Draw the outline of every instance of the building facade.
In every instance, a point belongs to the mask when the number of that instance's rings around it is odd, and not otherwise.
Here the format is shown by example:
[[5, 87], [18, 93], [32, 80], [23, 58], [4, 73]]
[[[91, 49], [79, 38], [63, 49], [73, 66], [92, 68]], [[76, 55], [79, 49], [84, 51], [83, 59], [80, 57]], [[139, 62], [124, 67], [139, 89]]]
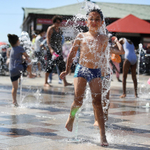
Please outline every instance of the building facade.
[[[22, 31], [27, 31], [31, 38], [31, 36], [33, 32], [38, 33], [39, 29], [43, 29], [46, 31], [49, 26], [52, 25], [52, 20], [53, 16], [57, 15], [61, 15], [63, 18], [62, 27], [63, 33], [65, 38], [69, 38], [73, 39], [75, 37], [79, 30], [85, 31], [87, 30], [86, 26], [84, 22], [85, 12], [84, 8], [91, 4], [91, 2], [81, 2], [83, 3], [79, 3], [65, 6], [48, 9], [25, 8], [22, 8], [24, 12], [24, 16], [22, 26]], [[103, 12], [105, 19], [106, 25], [109, 25], [114, 22], [121, 18], [122, 18], [130, 14], [132, 14], [150, 23], [150, 15], [149, 11], [150, 9], [150, 5], [144, 5], [126, 4], [112, 3], [96, 2], [96, 3]], [[139, 43], [146, 43], [144, 44], [150, 43], [150, 34], [148, 33], [140, 34], [142, 33], [133, 33], [117, 32], [113, 32], [111, 33], [118, 36], [116, 37], [126, 37], [132, 39], [135, 45]], [[80, 15], [82, 19], [81, 20], [77, 19], [76, 15]], [[135, 24], [136, 27], [139, 24]]]

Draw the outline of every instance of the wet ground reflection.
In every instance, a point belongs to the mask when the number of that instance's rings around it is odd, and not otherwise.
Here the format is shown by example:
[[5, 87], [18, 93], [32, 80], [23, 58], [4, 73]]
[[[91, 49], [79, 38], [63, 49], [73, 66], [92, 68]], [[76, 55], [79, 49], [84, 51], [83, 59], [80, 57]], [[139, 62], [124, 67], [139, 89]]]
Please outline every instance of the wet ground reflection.
[[[19, 138], [29, 136], [39, 137], [41, 138], [50, 139], [65, 144], [68, 142], [71, 144], [82, 144], [89, 143], [100, 147], [99, 140], [99, 132], [98, 128], [93, 126], [94, 121], [94, 117], [92, 103], [90, 99], [84, 102], [79, 114], [79, 119], [76, 119], [75, 122], [73, 133], [67, 132], [65, 128], [65, 123], [67, 119], [68, 115], [70, 111], [70, 107], [73, 100], [73, 95], [74, 91], [72, 87], [70, 88], [60, 88], [54, 87], [50, 89], [42, 89], [40, 93], [42, 97], [38, 106], [34, 100], [30, 99], [36, 90], [34, 87], [29, 89], [23, 88], [23, 94], [29, 95], [30, 102], [27, 106], [23, 101], [21, 106], [17, 108], [11, 107], [11, 92], [10, 87], [0, 87], [0, 95], [1, 93], [0, 102], [0, 140], [2, 137], [2, 141], [6, 136], [10, 138]], [[110, 142], [110, 149], [115, 148], [121, 148], [138, 149], [139, 142], [141, 142], [140, 149], [142, 146], [143, 150], [148, 144], [143, 141], [149, 141], [150, 135], [150, 131], [149, 126], [150, 122], [149, 117], [150, 113], [140, 106], [147, 104], [148, 100], [136, 99], [130, 95], [125, 99], [120, 99], [119, 89], [111, 89], [110, 102], [109, 118], [106, 124], [106, 128], [109, 144]], [[19, 96], [19, 90], [18, 92], [18, 98]]]

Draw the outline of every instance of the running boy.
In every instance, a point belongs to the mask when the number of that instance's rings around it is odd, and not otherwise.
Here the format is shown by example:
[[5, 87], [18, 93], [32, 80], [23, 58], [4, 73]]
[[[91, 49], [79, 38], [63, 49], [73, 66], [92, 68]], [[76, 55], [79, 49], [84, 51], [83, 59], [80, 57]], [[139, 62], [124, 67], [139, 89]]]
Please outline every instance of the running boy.
[[10, 76], [12, 83], [12, 92], [13, 104], [14, 106], [18, 106], [17, 99], [16, 101], [17, 94], [18, 84], [18, 80], [20, 77], [21, 71], [23, 71], [27, 69], [27, 70], [29, 73], [29, 77], [32, 78], [36, 76], [31, 73], [31, 65], [27, 66], [27, 64], [22, 62], [22, 56], [24, 56], [27, 61], [30, 62], [29, 57], [23, 48], [19, 46], [20, 44], [20, 42], [18, 36], [14, 34], [10, 34], [6, 35], [8, 36], [9, 43], [11, 44], [12, 48], [10, 52], [10, 57], [9, 68]]
[[96, 118], [97, 118], [98, 125], [100, 130], [101, 141], [101, 145], [104, 146], [108, 146], [108, 143], [106, 138], [103, 113], [101, 101], [102, 84], [102, 80], [101, 78], [104, 74], [104, 70], [105, 70], [103, 62], [104, 62], [104, 55], [106, 48], [108, 44], [108, 39], [107, 35], [101, 34], [100, 35], [99, 30], [103, 23], [103, 15], [101, 10], [97, 9], [91, 9], [87, 14], [87, 19], [86, 23], [89, 29], [89, 31], [85, 33], [79, 33], [76, 38], [72, 47], [69, 55], [67, 60], [66, 71], [62, 72], [60, 76], [61, 80], [62, 79], [68, 74], [73, 61], [73, 59], [76, 55], [77, 50], [80, 48], [80, 55], [79, 64], [77, 64], [74, 77], [74, 85], [75, 95], [73, 105], [72, 103], [70, 114], [66, 123], [66, 127], [68, 131], [72, 131], [73, 127], [73, 123], [75, 118], [75, 115], [78, 110], [81, 106], [82, 104], [85, 91], [87, 82], [89, 82], [90, 90], [91, 90], [92, 100], [93, 105]]
[[62, 72], [60, 76], [63, 79], [69, 72], [72, 63], [77, 51], [80, 46], [80, 58], [79, 63], [76, 67], [75, 73], [74, 84], [75, 96], [73, 104], [72, 103], [70, 114], [66, 124], [66, 127], [68, 131], [72, 131], [73, 127], [73, 124], [77, 110], [81, 107], [83, 100], [84, 94], [86, 87], [86, 83], [89, 82], [89, 84], [91, 91], [95, 113], [98, 123], [100, 130], [101, 140], [101, 144], [102, 146], [106, 146], [108, 145], [105, 134], [105, 130], [103, 114], [102, 106], [101, 101], [101, 96], [102, 84], [101, 76], [104, 72], [103, 71], [103, 66], [101, 62], [102, 62], [102, 53], [104, 53], [106, 49], [108, 42], [108, 38], [106, 35], [102, 35], [98, 32], [103, 23], [103, 16], [102, 12], [98, 9], [92, 9], [94, 10], [90, 10], [87, 14], [87, 21], [86, 23], [89, 29], [89, 31], [85, 33], [79, 33], [76, 38], [75, 40], [67, 61], [66, 71]]

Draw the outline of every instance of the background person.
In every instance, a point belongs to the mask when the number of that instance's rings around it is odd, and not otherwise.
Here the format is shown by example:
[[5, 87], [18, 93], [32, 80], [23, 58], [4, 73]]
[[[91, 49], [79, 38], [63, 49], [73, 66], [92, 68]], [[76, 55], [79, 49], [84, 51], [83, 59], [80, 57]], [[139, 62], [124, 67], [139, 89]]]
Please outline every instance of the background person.
[[[48, 83], [48, 79], [49, 75], [52, 71], [56, 63], [59, 69], [60, 73], [65, 70], [65, 63], [63, 59], [62, 50], [62, 36], [63, 32], [60, 30], [60, 26], [62, 21], [62, 18], [59, 16], [54, 16], [52, 20], [53, 20], [53, 25], [48, 28], [47, 31], [47, 44], [50, 51], [47, 52], [47, 61], [45, 77], [45, 81], [44, 86], [45, 86], [49, 87], [50, 85]], [[66, 81], [66, 78], [63, 79], [64, 86], [73, 85], [71, 84]]]
[[125, 98], [126, 96], [126, 83], [127, 75], [129, 71], [129, 70], [131, 67], [132, 81], [133, 79], [134, 89], [136, 99], [138, 97], [137, 90], [137, 85], [136, 70], [137, 61], [137, 57], [135, 53], [135, 48], [133, 42], [130, 40], [125, 38], [121, 38], [120, 40], [119, 38], [119, 41], [122, 45], [125, 52], [125, 59], [123, 65], [123, 83], [122, 81], [123, 85], [123, 94], [119, 97], [121, 98]]

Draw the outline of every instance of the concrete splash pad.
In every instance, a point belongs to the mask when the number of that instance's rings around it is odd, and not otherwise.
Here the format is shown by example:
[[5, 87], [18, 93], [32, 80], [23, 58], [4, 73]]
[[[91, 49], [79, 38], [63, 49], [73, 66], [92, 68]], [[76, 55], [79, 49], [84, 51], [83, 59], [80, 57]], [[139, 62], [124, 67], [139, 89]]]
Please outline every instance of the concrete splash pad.
[[[150, 100], [140, 98], [136, 99], [133, 97], [133, 93], [132, 88], [128, 88], [129, 92], [126, 99], [121, 99], [118, 97], [122, 94], [121, 87], [123, 85], [113, 80], [111, 88], [111, 98], [110, 96], [111, 103], [109, 111], [109, 119], [106, 125], [106, 133], [109, 144], [107, 148], [100, 146], [100, 142], [99, 131], [98, 127], [93, 127], [94, 119], [93, 110], [91, 102], [85, 101], [81, 110], [78, 115], [78, 119], [75, 120], [73, 132], [68, 132], [64, 127], [69, 113], [71, 104], [73, 100], [73, 86], [64, 88], [61, 86], [59, 87], [54, 85], [51, 89], [42, 89], [41, 93], [42, 97], [38, 106], [35, 100], [32, 96], [35, 87], [29, 91], [23, 87], [23, 92], [28, 92], [28, 95], [32, 97], [25, 100], [29, 102], [26, 106], [24, 102], [20, 107], [16, 108], [11, 106], [11, 86], [0, 86], [0, 140], [0, 149], [19, 150], [25, 150], [29, 149], [34, 150], [79, 150], [83, 150], [116, 149], [121, 150], [125, 149], [130, 150], [146, 150], [150, 148], [150, 128], [149, 130], [150, 122], [150, 109], [142, 107], [147, 104]], [[113, 86], [117, 84], [117, 87]], [[18, 99], [19, 97], [19, 91], [18, 93]]]

